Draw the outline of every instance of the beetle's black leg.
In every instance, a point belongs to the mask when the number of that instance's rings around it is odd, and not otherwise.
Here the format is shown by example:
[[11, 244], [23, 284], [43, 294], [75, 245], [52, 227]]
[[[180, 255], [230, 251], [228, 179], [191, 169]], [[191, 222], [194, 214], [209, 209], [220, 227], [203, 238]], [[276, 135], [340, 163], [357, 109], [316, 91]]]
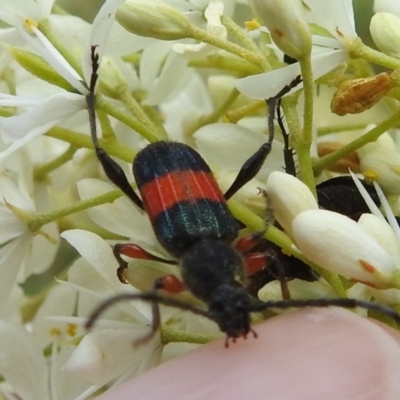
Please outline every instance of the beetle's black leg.
[[230, 198], [241, 188], [248, 182], [255, 177], [260, 170], [271, 150], [273, 138], [274, 138], [274, 122], [275, 112], [280, 98], [301, 82], [301, 77], [297, 76], [290, 84], [286, 86], [275, 96], [266, 100], [269, 109], [268, 124], [268, 131], [269, 133], [267, 142], [262, 145], [250, 158], [245, 161], [236, 178], [224, 196], [227, 201]]
[[142, 201], [132, 188], [123, 170], [106, 152], [99, 144], [97, 134], [95, 110], [96, 104], [96, 97], [94, 91], [98, 76], [99, 63], [98, 62], [98, 55], [95, 50], [97, 46], [92, 46], [91, 52], [92, 66], [93, 69], [90, 83], [89, 92], [86, 97], [86, 101], [88, 108], [90, 127], [91, 134], [96, 153], [96, 155], [103, 167], [104, 171], [109, 179], [129, 197], [139, 208], [143, 210], [143, 205]]
[[283, 117], [280, 106], [281, 100], [280, 98], [277, 105], [276, 113], [277, 115], [277, 121], [280, 128], [284, 143], [284, 155], [285, 169], [286, 173], [296, 176], [296, 168], [294, 158], [294, 149], [290, 147], [289, 139], [289, 135], [286, 131], [283, 121]]

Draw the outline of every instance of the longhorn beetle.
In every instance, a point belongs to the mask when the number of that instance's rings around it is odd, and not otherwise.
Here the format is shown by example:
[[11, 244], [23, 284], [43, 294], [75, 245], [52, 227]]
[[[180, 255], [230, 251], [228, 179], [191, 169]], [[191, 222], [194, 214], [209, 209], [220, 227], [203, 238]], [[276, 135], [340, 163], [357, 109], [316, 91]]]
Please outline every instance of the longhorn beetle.
[[[101, 304], [88, 320], [87, 327], [92, 325], [100, 313], [116, 302], [129, 299], [138, 299], [151, 302], [153, 306], [152, 331], [140, 341], [144, 341], [153, 336], [160, 324], [159, 303], [188, 310], [213, 320], [226, 335], [226, 347], [230, 338], [234, 341], [241, 336], [245, 338], [250, 332], [256, 337], [255, 331], [251, 329], [251, 312], [260, 311], [271, 307], [284, 308], [294, 307], [339, 305], [345, 307], [360, 307], [383, 311], [400, 322], [400, 316], [390, 309], [371, 303], [348, 299], [326, 299], [302, 301], [286, 300], [275, 302], [256, 302], [245, 289], [242, 282], [246, 272], [252, 272], [264, 266], [267, 255], [263, 253], [250, 253], [260, 237], [260, 233], [239, 239], [234, 247], [230, 244], [237, 237], [240, 226], [227, 207], [226, 201], [257, 174], [271, 149], [272, 136], [245, 162], [233, 183], [224, 196], [219, 188], [208, 165], [194, 149], [182, 143], [164, 141], [150, 144], [138, 153], [133, 162], [133, 172], [141, 197], [134, 192], [120, 166], [100, 147], [97, 137], [95, 115], [95, 87], [98, 76], [98, 57], [95, 45], [92, 49], [93, 71], [87, 101], [92, 138], [96, 154], [108, 178], [128, 196], [138, 207], [147, 212], [159, 243], [178, 261], [164, 260], [154, 256], [138, 246], [131, 244], [122, 244], [114, 246], [114, 253], [120, 265], [118, 273], [122, 280], [125, 263], [120, 254], [136, 258], [180, 264], [183, 282], [172, 275], [163, 276], [155, 281], [152, 291], [147, 293], [118, 295]], [[156, 293], [160, 288], [172, 294], [187, 290], [207, 305], [207, 310], [203, 310], [177, 299], [165, 297]]]

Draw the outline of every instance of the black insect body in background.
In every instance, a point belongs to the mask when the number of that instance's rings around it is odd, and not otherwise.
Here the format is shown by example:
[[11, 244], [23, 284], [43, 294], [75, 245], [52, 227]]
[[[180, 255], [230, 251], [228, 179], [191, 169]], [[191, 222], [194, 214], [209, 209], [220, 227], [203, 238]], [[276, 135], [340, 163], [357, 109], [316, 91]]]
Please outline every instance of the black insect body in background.
[[[263, 268], [267, 260], [265, 253], [255, 251], [260, 238], [260, 233], [241, 238], [232, 244], [238, 233], [240, 226], [228, 209], [226, 201], [257, 174], [271, 149], [273, 131], [270, 131], [270, 138], [244, 164], [234, 182], [225, 194], [221, 192], [207, 164], [195, 150], [184, 144], [173, 142], [160, 142], [151, 144], [139, 152], [133, 162], [133, 172], [141, 197], [137, 195], [130, 185], [122, 169], [99, 145], [96, 131], [94, 91], [97, 79], [98, 57], [93, 46], [92, 51], [93, 74], [87, 99], [92, 138], [96, 153], [108, 178], [118, 187], [140, 208], [147, 212], [158, 240], [174, 260], [164, 260], [154, 256], [135, 244], [122, 244], [114, 246], [114, 253], [120, 265], [118, 272], [121, 281], [127, 264], [120, 255], [171, 263], [180, 265], [183, 281], [172, 275], [166, 275], [156, 280], [152, 292], [116, 295], [100, 305], [92, 314], [86, 325], [91, 327], [100, 314], [111, 305], [120, 301], [137, 299], [151, 302], [153, 306], [153, 330], [142, 340], [147, 340], [158, 328], [160, 323], [159, 304], [177, 307], [201, 315], [214, 321], [227, 336], [226, 343], [239, 337], [245, 337], [251, 332], [256, 336], [251, 327], [251, 313], [273, 307], [281, 308], [313, 306], [324, 307], [335, 305], [352, 308], [358, 306], [383, 312], [400, 322], [400, 316], [390, 309], [371, 303], [350, 299], [287, 300], [264, 302], [253, 299], [243, 284], [245, 276]], [[205, 303], [207, 309], [203, 310], [179, 299], [164, 296], [157, 293], [160, 288], [172, 294], [187, 290]]]
[[[366, 203], [355, 184], [351, 176], [340, 176], [338, 177], [334, 177], [319, 184], [316, 186], [319, 207], [324, 209], [337, 212], [356, 220], [364, 213], [371, 213]], [[362, 180], [361, 182], [377, 206], [380, 207], [380, 201], [376, 191], [373, 185], [369, 184]]]
[[[246, 284], [246, 288], [253, 296], [257, 296], [258, 291], [265, 285], [270, 282], [278, 278], [281, 282], [284, 276], [285, 282], [295, 279], [305, 280], [311, 282], [318, 279], [320, 276], [301, 260], [283, 253], [279, 246], [265, 239], [261, 239], [254, 250], [268, 255], [265, 267], [258, 270], [247, 279]], [[364, 213], [371, 212], [355, 184], [351, 176], [339, 176], [327, 180], [321, 183], [316, 186], [318, 204], [320, 208], [340, 213], [356, 220]], [[295, 81], [275, 97], [266, 101], [270, 112], [268, 119], [268, 125], [270, 130], [274, 130], [274, 121], [276, 112], [276, 120], [281, 132], [284, 143], [284, 151], [285, 169], [287, 173], [295, 176], [297, 175], [295, 165], [294, 152], [289, 143], [289, 135], [286, 130], [280, 105], [282, 95], [302, 81], [299, 76]], [[373, 186], [362, 180], [361, 182], [377, 206], [380, 207], [380, 200]]]

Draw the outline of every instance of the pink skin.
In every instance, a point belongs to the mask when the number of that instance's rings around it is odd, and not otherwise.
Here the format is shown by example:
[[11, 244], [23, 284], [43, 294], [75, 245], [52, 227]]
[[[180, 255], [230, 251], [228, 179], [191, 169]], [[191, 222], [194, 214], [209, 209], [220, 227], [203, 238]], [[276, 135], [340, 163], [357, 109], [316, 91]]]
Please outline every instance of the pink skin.
[[223, 339], [211, 343], [164, 364], [130, 381], [124, 383], [99, 397], [100, 400], [124, 400], [128, 399], [155, 400], [193, 400], [197, 399], [224, 400], [264, 399], [285, 400], [339, 400], [400, 400], [400, 334], [388, 327], [340, 308], [318, 309], [309, 308], [287, 313], [255, 326], [258, 336], [257, 340], [250, 335], [247, 340], [240, 339], [226, 350]]

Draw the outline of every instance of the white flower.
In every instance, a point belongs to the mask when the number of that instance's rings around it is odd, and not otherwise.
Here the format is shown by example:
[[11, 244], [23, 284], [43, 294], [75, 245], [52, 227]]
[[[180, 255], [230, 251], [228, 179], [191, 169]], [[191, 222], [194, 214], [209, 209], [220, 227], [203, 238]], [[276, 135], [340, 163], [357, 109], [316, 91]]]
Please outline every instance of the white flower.
[[396, 194], [400, 194], [400, 154], [396, 148], [394, 141], [386, 132], [376, 142], [369, 143], [361, 148], [357, 151], [360, 161], [360, 170], [365, 176], [379, 184], [386, 193]]
[[20, 399], [39, 400], [52, 400], [56, 399], [71, 400], [75, 399], [85, 391], [88, 395], [94, 391], [88, 391], [89, 385], [78, 382], [65, 371], [61, 369], [64, 360], [70, 355], [71, 351], [67, 346], [60, 346], [55, 342], [51, 348], [51, 355], [47, 357], [44, 356], [44, 348], [39, 344], [34, 335], [21, 326], [0, 320], [0, 373], [4, 379], [10, 386], [5, 389], [8, 396], [7, 398], [15, 398], [16, 394]]
[[[47, 131], [51, 128], [82, 110], [86, 109], [86, 101], [85, 96], [89, 91], [78, 74], [68, 63], [43, 34], [34, 26], [34, 25], [30, 27], [37, 37], [33, 37], [24, 31], [19, 32], [21, 36], [32, 49], [43, 58], [66, 80], [81, 94], [70, 93], [63, 91], [57, 92], [43, 99], [36, 100], [33, 106], [27, 112], [7, 118], [0, 117], [1, 138], [5, 143], [10, 144], [8, 148], [0, 153], [0, 160], [4, 159], [16, 150]], [[96, 18], [95, 23], [85, 49], [82, 59], [83, 74], [87, 85], [89, 84], [92, 69], [90, 56], [91, 46], [96, 45], [100, 60], [104, 52], [105, 42], [108, 37], [115, 14], [110, 9], [110, 4], [103, 6]], [[15, 96], [12, 101], [13, 105], [26, 106], [26, 98]], [[8, 105], [4, 101], [2, 105]]]
[[277, 171], [270, 173], [267, 181], [266, 188], [267, 198], [269, 206], [272, 208], [275, 218], [285, 231], [291, 236], [293, 236], [292, 229], [292, 221], [297, 215], [306, 210], [318, 209], [318, 205], [316, 200], [306, 185], [295, 177], [289, 174]]
[[[265, 143], [266, 136], [259, 132], [247, 128], [238, 124], [220, 123], [221, 122], [206, 125], [197, 130], [194, 136], [197, 147], [200, 152], [211, 165], [215, 165], [225, 171], [233, 171], [238, 172], [246, 160], [259, 149], [261, 145]], [[283, 151], [283, 144], [275, 140], [273, 141], [271, 151], [257, 176], [258, 180], [265, 180], [272, 171], [284, 168]]]
[[[135, 341], [142, 338], [150, 332], [151, 318], [151, 304], [133, 303], [119, 303], [112, 307], [96, 321], [94, 330], [86, 335], [64, 367], [78, 379], [89, 382], [95, 387], [100, 387], [108, 383], [116, 384], [157, 365], [160, 361], [163, 350], [159, 332], [149, 341], [135, 347]], [[71, 230], [63, 233], [63, 237], [79, 251], [85, 261], [80, 258], [69, 271], [69, 282], [59, 282], [65, 286], [80, 293], [79, 299], [78, 317], [52, 317], [51, 321], [55, 322], [81, 325], [85, 323], [87, 319], [82, 317], [93, 311], [100, 302], [116, 292], [137, 293], [132, 287], [121, 284], [117, 278], [116, 271], [118, 265], [111, 248], [107, 243], [95, 234], [79, 230]], [[172, 308], [161, 307], [161, 320], [176, 329], [184, 330], [197, 328], [193, 322], [193, 316]], [[217, 329], [213, 323], [207, 320], [202, 324], [206, 326], [208, 332]], [[132, 273], [138, 272], [134, 269]]]
[[385, 248], [381, 246], [372, 235], [367, 232], [358, 224], [346, 216], [327, 210], [310, 210], [301, 212], [293, 221], [292, 226], [293, 237], [297, 247], [308, 259], [324, 268], [350, 279], [378, 288], [385, 288], [389, 287], [397, 268], [395, 261]]
[[[211, 0], [208, 5], [204, 11], [204, 17], [207, 21], [207, 25], [206, 29], [208, 33], [216, 37], [223, 39], [227, 39], [227, 31], [225, 27], [221, 22], [221, 17], [224, 11], [224, 5], [222, 1]], [[216, 50], [204, 43], [193, 44], [179, 43], [175, 43], [172, 48], [178, 53], [193, 52], [195, 53], [205, 49], [207, 47], [209, 47], [209, 52], [213, 52]], [[202, 52], [203, 57], [206, 52]]]
[[396, 0], [374, 0], [374, 6], [373, 8], [375, 13], [382, 12], [388, 12], [398, 16], [400, 16], [400, 5], [398, 1]]
[[[308, 11], [307, 18], [310, 23], [315, 23], [328, 31], [334, 37], [318, 36], [313, 36], [312, 60], [313, 74], [315, 80], [331, 71], [347, 60], [348, 56], [346, 48], [346, 42], [354, 39], [357, 37], [354, 26], [354, 18], [351, 0], [340, 0], [333, 2], [322, 2], [318, 0], [308, 0], [304, 2]], [[300, 68], [298, 62], [276, 70], [261, 74], [239, 79], [236, 86], [239, 91], [252, 98], [263, 99], [273, 97], [284, 87], [292, 82], [300, 73]], [[302, 85], [298, 85], [295, 90], [301, 89]]]
[[249, 0], [249, 4], [256, 12], [260, 17], [262, 21], [267, 27], [273, 40], [282, 52], [293, 58], [298, 59], [305, 55], [310, 53], [311, 49], [311, 35], [308, 24], [305, 17], [302, 2], [298, 0], [282, 0], [278, 2], [266, 0]]
[[370, 24], [370, 32], [374, 42], [377, 48], [381, 51], [388, 55], [393, 57], [400, 58], [400, 54], [396, 45], [396, 44], [400, 39], [400, 18], [397, 16], [390, 13], [381, 12], [375, 14], [372, 18]]
[[[8, 299], [16, 283], [22, 282], [33, 273], [40, 273], [44, 271], [51, 265], [58, 249], [59, 241], [58, 232], [55, 223], [48, 224], [35, 233], [29, 230], [27, 222], [22, 219], [24, 215], [28, 216], [34, 214], [36, 206], [31, 194], [32, 186], [32, 167], [27, 156], [20, 153], [19, 157], [14, 157], [14, 164], [8, 163], [9, 168], [17, 168], [17, 175], [13, 177], [11, 171], [0, 170], [0, 192], [2, 196], [0, 200], [0, 220], [1, 224], [0, 237], [0, 272], [2, 277], [0, 281], [0, 309], [6, 308]], [[46, 200], [46, 194], [42, 200]]]
[[377, 215], [367, 214], [362, 215], [358, 223], [343, 215], [335, 212], [319, 209], [312, 195], [308, 188], [294, 177], [284, 177], [282, 173], [274, 172], [268, 179], [266, 190], [268, 197], [271, 201], [274, 214], [281, 226], [289, 233], [298, 249], [311, 261], [326, 269], [339, 274], [349, 279], [381, 289], [398, 286], [400, 243], [400, 230], [390, 208], [379, 187], [375, 186], [390, 223], [386, 222], [382, 215], [359, 180], [352, 174], [355, 184], [372, 212]]
[[[65, 366], [69, 372], [81, 380], [89, 382], [96, 387], [100, 387], [118, 378], [124, 380], [144, 369], [157, 364], [160, 358], [162, 347], [159, 335], [155, 335], [150, 341], [135, 349], [133, 342], [149, 333], [151, 321], [151, 306], [147, 304], [143, 305], [138, 304], [120, 303], [111, 309], [96, 322], [94, 331], [88, 333], [78, 346]], [[112, 294], [123, 291], [134, 292], [132, 287], [121, 284], [116, 276], [117, 262], [109, 245], [97, 235], [85, 231], [71, 230], [63, 233], [63, 237], [67, 239], [81, 254], [86, 263], [81, 260], [70, 271], [69, 283], [61, 283], [81, 293], [78, 317], [53, 317], [53, 321], [83, 325], [87, 319], [82, 317], [93, 310], [100, 302]], [[91, 275], [91, 279], [86, 278]]]

